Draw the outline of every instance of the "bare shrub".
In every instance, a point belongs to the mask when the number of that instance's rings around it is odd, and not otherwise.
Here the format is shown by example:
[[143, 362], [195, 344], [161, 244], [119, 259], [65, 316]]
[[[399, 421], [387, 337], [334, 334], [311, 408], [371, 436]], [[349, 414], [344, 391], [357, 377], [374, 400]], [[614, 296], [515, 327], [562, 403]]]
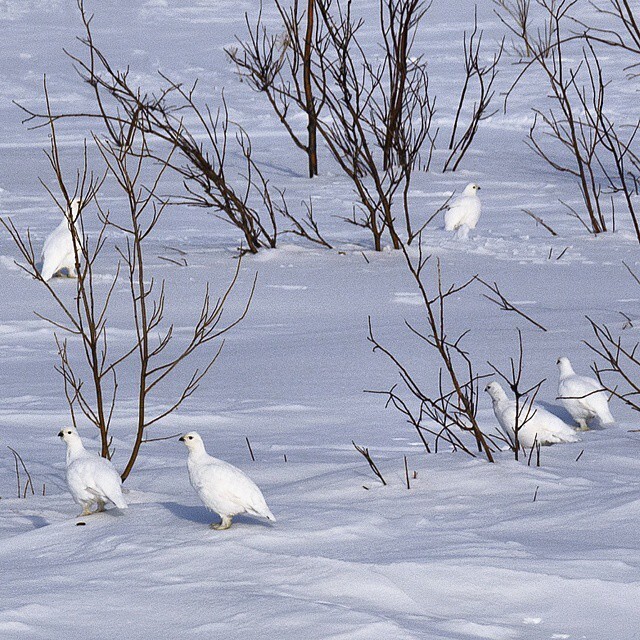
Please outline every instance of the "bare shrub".
[[616, 201], [626, 208], [640, 243], [640, 227], [633, 199], [637, 186], [635, 172], [640, 166], [632, 148], [640, 123], [639, 119], [629, 127], [630, 134], [622, 135], [625, 124], [614, 123], [607, 113], [606, 89], [610, 81], [605, 78], [598, 54], [592, 44], [602, 39], [574, 32], [576, 20], [571, 13], [576, 1], [536, 0], [536, 7], [543, 12], [545, 28], [537, 31], [528, 19], [523, 22], [514, 2], [499, 0], [499, 16], [525, 46], [531, 57], [508, 94], [530, 68], [537, 67], [546, 79], [555, 108], [546, 109], [534, 108], [535, 117], [526, 142], [534, 152], [558, 172], [572, 176], [580, 189], [585, 214], [567, 203], [561, 202], [568, 210], [590, 233], [598, 234], [616, 226]]
[[[322, 95], [317, 102], [313, 90], [311, 58], [315, 42], [316, 28], [315, 23], [316, 17], [315, 0], [307, 0], [306, 10], [301, 9], [299, 1], [295, 0], [287, 9], [280, 0], [276, 0], [275, 5], [281, 18], [283, 30], [281, 34], [270, 34], [262, 20], [262, 2], [255, 23], [251, 24], [248, 14], [244, 14], [247, 28], [247, 40], [236, 37], [240, 45], [226, 48], [226, 53], [235, 64], [241, 79], [245, 80], [252, 89], [265, 95], [272, 109], [295, 145], [307, 155], [309, 178], [318, 174], [317, 140], [317, 124], [322, 105]], [[305, 113], [307, 123], [307, 140], [303, 140], [292, 121], [292, 110]]]
[[419, 436], [427, 452], [437, 452], [441, 446], [445, 445], [455, 451], [460, 450], [474, 457], [480, 452], [490, 462], [494, 461], [493, 453], [496, 447], [494, 439], [483, 431], [477, 421], [478, 395], [479, 381], [487, 376], [476, 373], [474, 366], [462, 343], [468, 331], [451, 338], [446, 327], [446, 308], [448, 299], [464, 290], [474, 281], [475, 277], [459, 285], [443, 285], [440, 261], [435, 264], [435, 284], [429, 288], [425, 281], [424, 272], [430, 258], [423, 255], [420, 248], [417, 260], [412, 260], [403, 244], [402, 249], [410, 272], [419, 290], [427, 325], [421, 330], [406, 322], [408, 329], [433, 352], [440, 362], [437, 387], [434, 391], [427, 391], [415, 375], [387, 348], [375, 338], [370, 320], [369, 327], [369, 341], [373, 346], [373, 350], [384, 354], [396, 365], [402, 386], [394, 385], [390, 390], [373, 392], [387, 397], [387, 404], [392, 406], [403, 415]]
[[[58, 292], [55, 283], [45, 281], [38, 270], [38, 262], [29, 231], [22, 233], [11, 220], [0, 220], [16, 244], [23, 261], [21, 268], [41, 283], [55, 302], [60, 315], [44, 318], [54, 327], [60, 360], [57, 369], [63, 377], [65, 393], [74, 427], [80, 415], [97, 428], [100, 435], [102, 456], [110, 458], [113, 452], [110, 429], [118, 398], [118, 373], [125, 362], [136, 362], [134, 439], [122, 476], [125, 480], [135, 465], [142, 443], [150, 441], [147, 430], [173, 413], [193, 394], [218, 357], [223, 344], [220, 338], [245, 317], [253, 293], [252, 289], [243, 311], [234, 319], [223, 322], [224, 307], [237, 281], [240, 263], [230, 284], [219, 298], [212, 297], [207, 286], [191, 329], [185, 340], [176, 340], [173, 324], [166, 318], [167, 294], [164, 282], [150, 277], [145, 259], [148, 241], [167, 206], [167, 200], [158, 196], [158, 188], [177, 146], [172, 147], [148, 181], [144, 178], [149, 172], [150, 159], [159, 160], [149, 152], [144, 131], [138, 126], [137, 115], [128, 120], [108, 119], [108, 136], [93, 136], [106, 168], [106, 173], [119, 189], [126, 203], [127, 215], [123, 222], [101, 206], [97, 195], [103, 178], [95, 178], [88, 169], [86, 148], [83, 168], [77, 172], [73, 192], [68, 188], [57, 141], [56, 119], [48, 109], [51, 146], [48, 156], [56, 178], [57, 189], [66, 205], [73, 242], [77, 277], [74, 295], [70, 300]], [[124, 280], [127, 285], [131, 305], [128, 318], [134, 329], [134, 340], [118, 352], [109, 338], [116, 286]], [[108, 230], [117, 230], [120, 240], [116, 241], [116, 260], [108, 269], [115, 273], [106, 286], [100, 284], [98, 259], [103, 257]], [[91, 237], [87, 232], [87, 208], [91, 201], [95, 202], [98, 232]], [[203, 352], [204, 364], [191, 370], [182, 386], [178, 380], [196, 352]], [[71, 201], [78, 197], [82, 204], [76, 221], [71, 218]], [[72, 351], [70, 341], [81, 344], [81, 358]], [[161, 399], [152, 406], [151, 398]], [[45, 84], [47, 107], [49, 102]]]
[[[529, 388], [523, 389], [522, 380], [524, 369], [524, 354], [522, 334], [518, 328], [518, 356], [517, 361], [510, 357], [508, 369], [502, 370], [490, 362], [487, 363], [499, 377], [503, 379], [514, 395], [516, 408], [514, 428], [514, 433], [504, 433], [505, 440], [513, 452], [517, 462], [521, 452], [526, 455], [524, 447], [520, 441], [520, 432], [531, 420], [537, 412], [534, 406], [535, 399], [544, 381], [543, 379]], [[536, 435], [528, 457], [529, 466], [534, 450], [538, 449], [538, 467], [539, 465], [539, 445]]]
[[[593, 333], [592, 339], [584, 342], [599, 359], [591, 366], [600, 384], [611, 396], [615, 396], [635, 411], [640, 412], [640, 342], [629, 335], [616, 331], [604, 323], [599, 323], [588, 317]], [[640, 279], [625, 263], [625, 267], [632, 277], [636, 285], [640, 288]], [[628, 318], [626, 324], [622, 327], [623, 331], [630, 326]]]
[[318, 127], [334, 159], [354, 185], [359, 211], [346, 220], [371, 231], [375, 250], [382, 250], [382, 237], [388, 232], [394, 249], [401, 248], [394, 211], [395, 197], [402, 192], [403, 214], [409, 242], [415, 238], [408, 209], [407, 195], [412, 172], [418, 164], [422, 145], [428, 137], [435, 107], [430, 97], [426, 64], [422, 58], [411, 54], [413, 35], [426, 10], [423, 2], [413, 0], [383, 1], [380, 6], [381, 26], [384, 44], [381, 60], [374, 63], [365, 53], [358, 35], [364, 21], [353, 17], [350, 2], [320, 0], [317, 4], [319, 19], [313, 78], [328, 115], [318, 122]]
[[[456, 171], [467, 152], [470, 148], [477, 133], [481, 122], [493, 116], [498, 110], [488, 111], [494, 96], [493, 85], [498, 73], [498, 65], [504, 49], [504, 40], [488, 62], [483, 62], [483, 52], [482, 47], [483, 31], [478, 29], [477, 14], [477, 8], [474, 17], [474, 27], [469, 35], [465, 32], [463, 41], [464, 45], [465, 73], [448, 147], [450, 153], [443, 167], [443, 171]], [[461, 117], [468, 111], [468, 121], [467, 127], [461, 128]], [[472, 106], [466, 106], [470, 101]], [[475, 83], [475, 91], [472, 90]]]
[[[100, 121], [110, 139], [117, 138], [117, 127], [123, 123], [133, 124], [146, 138], [145, 152], [150, 158], [165, 164], [181, 178], [187, 194], [174, 197], [173, 201], [214, 210], [221, 219], [238, 229], [241, 235], [241, 252], [257, 253], [261, 248], [275, 248], [279, 232], [278, 223], [284, 211], [291, 217], [282, 191], [272, 194], [270, 183], [255, 160], [249, 134], [239, 125], [231, 123], [224, 94], [217, 110], [198, 103], [195, 94], [197, 82], [187, 87], [160, 73], [164, 87], [150, 94], [132, 83], [128, 68], [123, 71], [115, 69], [95, 42], [91, 30], [92, 17], [87, 14], [82, 0], [77, 0], [86, 35], [78, 40], [84, 45], [85, 57], [68, 53], [81, 77], [93, 88], [96, 110], [89, 113], [41, 113], [22, 107], [27, 114], [27, 119], [34, 127], [47, 126], [49, 116], [55, 121], [65, 118], [80, 118]], [[151, 146], [150, 142], [176, 150], [169, 160]], [[230, 165], [230, 146], [235, 146], [235, 156], [241, 158], [242, 170]], [[306, 238], [309, 227], [303, 222], [296, 227], [297, 234]], [[309, 240], [317, 243], [318, 237], [311, 233]], [[196, 123], [188, 126], [187, 121]]]

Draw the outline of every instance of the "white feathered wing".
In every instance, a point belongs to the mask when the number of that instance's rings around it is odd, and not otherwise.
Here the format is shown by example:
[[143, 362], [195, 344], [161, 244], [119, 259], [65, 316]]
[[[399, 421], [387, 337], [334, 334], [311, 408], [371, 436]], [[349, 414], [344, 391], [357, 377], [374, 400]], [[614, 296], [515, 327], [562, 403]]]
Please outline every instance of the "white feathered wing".
[[67, 469], [67, 481], [72, 494], [78, 503], [82, 504], [86, 500], [85, 491], [96, 500], [109, 501], [119, 508], [124, 509], [129, 508], [122, 495], [121, 477], [110, 461], [86, 450], [83, 455], [73, 460]]
[[190, 458], [188, 462], [188, 469], [191, 484], [206, 507], [222, 516], [234, 516], [239, 514], [246, 513], [275, 521], [275, 517], [270, 510], [259, 487], [239, 469], [230, 464], [206, 454], [206, 458], [202, 456], [194, 460]]
[[560, 372], [558, 391], [558, 397], [562, 404], [576, 422], [584, 429], [589, 421], [597, 419], [602, 426], [612, 425], [615, 421], [610, 411], [607, 395], [602, 386], [593, 378], [576, 374], [568, 358], [563, 357], [558, 360]]
[[461, 227], [467, 227], [466, 232], [470, 229], [475, 229], [481, 214], [481, 203], [476, 193], [479, 187], [471, 182], [465, 189], [461, 195], [453, 201], [446, 212], [444, 218], [446, 231], [453, 231]]
[[[527, 416], [527, 409], [521, 410], [518, 425], [524, 424], [519, 428], [518, 435], [519, 443], [528, 449], [536, 444], [546, 445], [581, 441], [572, 427], [553, 414], [539, 406], [534, 404]], [[515, 400], [510, 400], [500, 385], [493, 381], [487, 386], [486, 390], [492, 398], [494, 414], [504, 433], [514, 445], [517, 410]]]
[[[70, 275], [75, 274], [75, 256], [71, 231], [69, 225], [69, 218], [65, 215], [59, 225], [51, 233], [47, 238], [44, 243], [41, 255], [41, 276], [46, 281], [50, 280], [54, 275], [62, 270], [66, 269]], [[79, 210], [79, 200], [74, 200], [71, 205], [72, 218], [76, 220]]]
[[58, 435], [64, 440], [67, 446], [66, 467], [66, 476], [69, 489], [75, 501], [83, 507], [83, 513], [88, 514], [92, 504], [97, 502], [100, 509], [100, 503], [111, 502], [120, 509], [126, 509], [128, 506], [122, 494], [122, 483], [120, 475], [111, 461], [85, 449], [80, 437], [74, 428], [64, 428]]

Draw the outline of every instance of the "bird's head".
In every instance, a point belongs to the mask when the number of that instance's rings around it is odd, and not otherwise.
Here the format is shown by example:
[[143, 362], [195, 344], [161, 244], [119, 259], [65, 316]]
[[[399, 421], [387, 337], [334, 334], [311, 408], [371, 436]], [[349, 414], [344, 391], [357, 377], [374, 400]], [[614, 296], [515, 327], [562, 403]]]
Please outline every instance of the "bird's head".
[[485, 388], [485, 392], [489, 394], [491, 398], [495, 400], [505, 398], [506, 394], [499, 383], [495, 381], [491, 381]]
[[465, 188], [463, 194], [466, 195], [476, 195], [479, 190], [480, 190], [480, 186], [476, 183], [469, 183]]
[[65, 427], [57, 434], [61, 439], [67, 443], [75, 442], [80, 441], [80, 437], [77, 432], [75, 428], [71, 427]]
[[561, 376], [572, 375], [574, 371], [570, 361], [567, 357], [559, 357], [556, 364], [558, 365], [560, 374]]
[[188, 449], [191, 450], [199, 448], [204, 446], [201, 436], [196, 432], [188, 432], [180, 437], [179, 441], [183, 442]]

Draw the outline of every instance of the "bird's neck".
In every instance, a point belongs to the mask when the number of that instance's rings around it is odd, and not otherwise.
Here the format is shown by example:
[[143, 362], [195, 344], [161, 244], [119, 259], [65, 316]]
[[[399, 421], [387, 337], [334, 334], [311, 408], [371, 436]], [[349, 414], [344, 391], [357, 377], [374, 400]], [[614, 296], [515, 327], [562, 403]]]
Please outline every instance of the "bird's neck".
[[570, 363], [566, 363], [562, 362], [560, 366], [560, 376], [563, 377], [567, 377], [573, 375], [575, 375], [575, 371]]
[[85, 452], [85, 448], [81, 442], [72, 442], [67, 442], [67, 461], [69, 462], [83, 454]]
[[497, 394], [493, 396], [493, 403], [496, 404], [500, 404], [506, 401], [508, 401], [508, 397], [504, 391], [502, 392]]
[[195, 462], [204, 458], [209, 457], [203, 445], [199, 447], [195, 447], [189, 450], [189, 455], [188, 457], [189, 461]]

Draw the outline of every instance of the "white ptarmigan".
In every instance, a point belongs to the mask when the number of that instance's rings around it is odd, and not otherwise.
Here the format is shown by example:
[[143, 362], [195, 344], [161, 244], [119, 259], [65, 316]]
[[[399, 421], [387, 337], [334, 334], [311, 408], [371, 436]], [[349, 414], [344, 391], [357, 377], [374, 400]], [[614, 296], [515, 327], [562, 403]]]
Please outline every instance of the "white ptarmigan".
[[[55, 274], [65, 269], [71, 277], [76, 275], [74, 245], [69, 223], [69, 216], [65, 214], [61, 223], [51, 233], [46, 239], [42, 250], [41, 257], [42, 266], [40, 271], [42, 278], [46, 281], [50, 280]], [[70, 209], [71, 213], [71, 218], [76, 225], [80, 208], [80, 199], [74, 199], [71, 203]], [[80, 234], [78, 234], [78, 241], [81, 242]]]
[[[520, 422], [526, 422], [519, 428], [518, 439], [520, 444], [529, 448], [535, 444], [546, 445], [581, 441], [572, 427], [568, 425], [555, 415], [534, 404], [527, 416], [527, 409], [521, 408]], [[512, 444], [515, 444], [516, 406], [515, 400], [510, 400], [498, 382], [490, 382], [485, 390], [492, 397], [494, 414], [504, 433], [508, 437]]]
[[190, 432], [179, 438], [187, 447], [189, 451], [187, 465], [191, 484], [206, 507], [220, 516], [222, 521], [218, 524], [211, 524], [212, 528], [220, 530], [228, 529], [231, 525], [233, 516], [245, 513], [266, 518], [271, 521], [276, 520], [267, 505], [262, 493], [256, 484], [239, 469], [232, 465], [207, 454], [202, 438], [197, 432]]
[[[61, 430], [58, 435], [67, 444], [66, 469], [67, 484], [74, 499], [83, 509], [81, 516], [103, 511], [106, 501], [112, 502], [119, 509], [129, 508], [123, 497], [121, 477], [111, 462], [95, 453], [84, 448], [82, 441], [75, 428], [68, 427]], [[90, 511], [93, 503], [97, 503], [97, 508], [95, 512]]]
[[574, 420], [578, 423], [581, 430], [587, 430], [589, 421], [597, 419], [601, 426], [612, 425], [615, 421], [609, 408], [607, 395], [601, 384], [592, 378], [576, 374], [568, 358], [560, 357], [557, 361], [559, 372], [558, 398]]
[[475, 229], [481, 213], [481, 202], [476, 192], [481, 188], [475, 183], [469, 183], [465, 188], [462, 194], [453, 201], [445, 213], [444, 219], [445, 223], [445, 230], [450, 231], [458, 230], [467, 234], [469, 229]]

